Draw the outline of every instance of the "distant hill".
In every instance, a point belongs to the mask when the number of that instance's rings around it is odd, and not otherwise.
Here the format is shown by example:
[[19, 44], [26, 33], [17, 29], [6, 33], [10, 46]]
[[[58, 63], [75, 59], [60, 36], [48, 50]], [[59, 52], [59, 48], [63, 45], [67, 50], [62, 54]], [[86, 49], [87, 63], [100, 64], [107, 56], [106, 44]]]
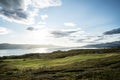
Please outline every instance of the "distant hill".
[[113, 41], [115, 42], [104, 43], [98, 44], [88, 45], [82, 47], [89, 48], [111, 48], [120, 47], [120, 41]]
[[51, 45], [41, 45], [29, 44], [11, 44], [7, 43], [3, 43], [1, 44], [0, 45], [0, 49], [27, 49], [34, 48], [47, 47], [57, 47], [59, 46]]

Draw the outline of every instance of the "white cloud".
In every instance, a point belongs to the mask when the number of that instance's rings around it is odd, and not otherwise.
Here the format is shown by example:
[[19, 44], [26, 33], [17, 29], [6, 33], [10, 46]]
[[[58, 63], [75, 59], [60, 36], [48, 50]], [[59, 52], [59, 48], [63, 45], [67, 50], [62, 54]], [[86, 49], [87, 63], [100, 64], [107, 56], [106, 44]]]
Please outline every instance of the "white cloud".
[[78, 30], [53, 30], [55, 31], [51, 31], [51, 33], [55, 39], [56, 38], [68, 37], [73, 34], [78, 32]]
[[42, 15], [41, 14], [41, 18], [43, 21], [47, 19], [48, 17], [48, 15], [46, 14]]
[[[59, 45], [62, 46], [68, 47], [72, 46], [70, 47], [75, 46], [81, 46], [87, 44], [85, 43], [86, 44], [82, 43], [77, 43], [73, 41], [69, 40], [72, 39], [73, 39], [74, 35], [77, 40], [78, 36], [80, 38], [85, 35], [85, 32], [80, 29], [53, 29], [45, 27], [45, 28], [38, 29], [38, 30], [29, 31], [28, 30], [27, 35], [24, 35], [26, 40], [26, 36], [28, 40], [29, 39], [28, 41], [31, 41], [32, 44], [32, 41], [35, 45], [36, 43], [39, 44], [44, 44], [42, 43], [47, 44]], [[66, 44], [68, 45], [63, 45]]]
[[47, 22], [41, 21], [36, 24], [38, 25], [46, 25], [46, 23]]
[[[0, 17], [2, 17], [2, 18], [11, 22], [13, 22], [25, 24], [34, 24], [35, 22], [35, 17], [38, 16], [38, 13], [40, 9], [49, 8], [47, 7], [61, 6], [61, 0], [0, 0]], [[49, 16], [44, 15], [45, 16], [41, 18], [45, 19]]]
[[64, 23], [64, 26], [73, 27], [77, 26], [76, 25], [76, 24], [71, 22], [68, 22]]
[[61, 6], [61, 0], [30, 0], [33, 2], [33, 6], [37, 8], [45, 8], [53, 6]]
[[10, 30], [6, 28], [2, 27], [0, 27], [0, 35], [4, 35], [10, 33]]

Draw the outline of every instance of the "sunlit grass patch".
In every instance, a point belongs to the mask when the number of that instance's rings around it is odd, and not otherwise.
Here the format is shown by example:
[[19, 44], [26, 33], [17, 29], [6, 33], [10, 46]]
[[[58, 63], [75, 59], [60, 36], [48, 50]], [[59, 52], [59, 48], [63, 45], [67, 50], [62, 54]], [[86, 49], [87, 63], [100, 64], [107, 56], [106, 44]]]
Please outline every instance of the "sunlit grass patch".
[[82, 54], [74, 56], [69, 56], [64, 58], [52, 59], [48, 60], [40, 59], [32, 59], [28, 58], [24, 59], [8, 59], [4, 60], [5, 64], [6, 62], [7, 64], [13, 66], [11, 67], [15, 67], [19, 69], [30, 68], [39, 69], [37, 68], [44, 67], [48, 67], [57, 66], [69, 64], [73, 64], [72, 63], [84, 61], [90, 59], [101, 58], [108, 57], [114, 55], [118, 55], [113, 53], [109, 54]]

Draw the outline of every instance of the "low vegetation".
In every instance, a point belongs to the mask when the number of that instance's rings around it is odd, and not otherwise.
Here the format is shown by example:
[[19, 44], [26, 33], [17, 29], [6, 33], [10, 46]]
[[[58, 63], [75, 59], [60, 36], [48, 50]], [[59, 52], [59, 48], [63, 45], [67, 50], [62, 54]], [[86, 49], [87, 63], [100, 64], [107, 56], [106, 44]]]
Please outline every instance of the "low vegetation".
[[1, 57], [0, 64], [0, 80], [120, 80], [120, 53], [120, 49], [94, 49], [92, 50], [88, 49], [86, 50], [79, 50], [61, 51], [57, 51], [52, 53], [46, 54], [28, 54], [20, 56], [9, 56]]

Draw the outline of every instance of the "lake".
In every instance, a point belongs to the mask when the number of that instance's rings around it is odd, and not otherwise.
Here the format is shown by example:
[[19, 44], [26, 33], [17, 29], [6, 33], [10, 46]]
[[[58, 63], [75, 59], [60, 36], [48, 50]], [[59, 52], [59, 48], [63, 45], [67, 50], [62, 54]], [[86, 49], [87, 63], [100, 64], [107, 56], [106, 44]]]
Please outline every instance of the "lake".
[[73, 47], [64, 47], [62, 48], [38, 48], [24, 49], [6, 49], [0, 50], [0, 56], [6, 56], [19, 55], [27, 54], [32, 53], [48, 53], [59, 50], [64, 51], [65, 51], [73, 49], [98, 49], [96, 48], [87, 48]]
[[6, 49], [0, 50], [0, 56], [6, 56], [17, 55], [21, 55], [31, 53], [47, 53], [59, 50], [63, 50], [63, 51], [71, 49], [69, 48], [33, 48], [31, 49]]

